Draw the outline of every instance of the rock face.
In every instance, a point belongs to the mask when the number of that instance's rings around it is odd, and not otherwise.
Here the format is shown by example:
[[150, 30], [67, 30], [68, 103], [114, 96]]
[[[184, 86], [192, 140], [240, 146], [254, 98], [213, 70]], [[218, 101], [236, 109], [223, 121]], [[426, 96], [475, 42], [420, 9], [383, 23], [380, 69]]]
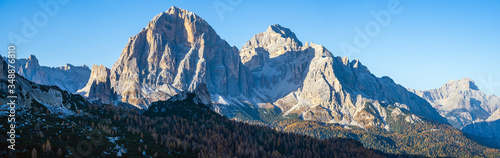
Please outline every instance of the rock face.
[[52, 67], [40, 66], [38, 60], [34, 55], [30, 55], [30, 58], [20, 59], [17, 60], [15, 65], [17, 73], [25, 78], [38, 84], [48, 85], [52, 85], [57, 86], [62, 89], [73, 93], [80, 89], [84, 87], [88, 80], [90, 75], [91, 70], [85, 65], [81, 66], [74, 66], [70, 64], [60, 67]]
[[[87, 87], [79, 91], [88, 96], [95, 96], [105, 98], [114, 98], [101, 95], [118, 94], [117, 100], [134, 105], [140, 108], [147, 107], [151, 102], [168, 99], [182, 91], [194, 91], [200, 84], [205, 84], [210, 97], [215, 111], [232, 118], [239, 113], [248, 114], [256, 108], [280, 108], [283, 115], [298, 114], [304, 119], [332, 123], [338, 123], [362, 126], [375, 126], [389, 129], [387, 119], [391, 116], [406, 117], [408, 122], [418, 122], [421, 116], [440, 121], [446, 122], [428, 102], [395, 83], [389, 77], [377, 78], [357, 60], [350, 61], [346, 58], [335, 57], [323, 46], [311, 43], [302, 44], [291, 30], [279, 25], [272, 25], [264, 32], [256, 35], [239, 50], [220, 38], [216, 33], [203, 19], [188, 11], [173, 7], [167, 11], [159, 14], [138, 34], [130, 38], [121, 55], [110, 71], [93, 71]], [[108, 75], [110, 87], [102, 88], [91, 88], [99, 83], [108, 84]], [[106, 76], [106, 81], [100, 80], [98, 76]], [[391, 115], [391, 111], [400, 112]], [[110, 92], [103, 92], [99, 89]]]
[[195, 90], [193, 91], [182, 91], [178, 93], [170, 98], [169, 97], [169, 101], [181, 101], [185, 100], [190, 96], [188, 95], [193, 95], [193, 99], [192, 101], [196, 104], [212, 105], [211, 104], [211, 97], [206, 86], [206, 84], [202, 83], [198, 85], [197, 85]]
[[[196, 89], [197, 85], [201, 83], [206, 83], [209, 93], [224, 96], [233, 96], [246, 95], [250, 94], [251, 80], [247, 80], [250, 74], [248, 70], [241, 64], [237, 48], [231, 46], [217, 35], [213, 29], [202, 19], [191, 12], [176, 7], [172, 7], [167, 11], [156, 15], [146, 28], [136, 35], [130, 38], [128, 43], [123, 50], [121, 55], [110, 71], [110, 80], [111, 86], [119, 96], [119, 100], [140, 107], [149, 105], [152, 101], [166, 100], [172, 96], [184, 90], [192, 91]], [[92, 92], [83, 90], [87, 93]]]
[[452, 126], [459, 129], [474, 122], [493, 121], [499, 119], [500, 113], [499, 109], [500, 107], [500, 98], [493, 95], [486, 95], [479, 90], [474, 81], [468, 78], [465, 78], [461, 80], [452, 80], [438, 89], [423, 91], [411, 90], [416, 94], [425, 99], [435, 108], [438, 110], [441, 115], [447, 119]]
[[499, 120], [500, 118], [500, 109], [497, 109], [496, 111], [492, 113], [490, 117], [487, 118], [489, 119], [485, 120], [491, 122], [492, 121]]
[[105, 67], [102, 65], [93, 65], [92, 71], [90, 77], [90, 78], [86, 86], [77, 92], [78, 93], [83, 94], [83, 96], [93, 101], [100, 101], [103, 103], [113, 103], [117, 98], [116, 93], [115, 95], [114, 90], [111, 86], [110, 79], [110, 69]]

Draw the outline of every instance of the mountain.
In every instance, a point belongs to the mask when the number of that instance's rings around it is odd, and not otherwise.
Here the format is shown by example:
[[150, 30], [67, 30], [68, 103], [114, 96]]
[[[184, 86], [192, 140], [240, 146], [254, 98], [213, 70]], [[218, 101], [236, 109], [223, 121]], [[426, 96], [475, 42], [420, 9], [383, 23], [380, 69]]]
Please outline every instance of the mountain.
[[474, 136], [478, 137], [476, 139], [485, 144], [498, 148], [500, 147], [500, 131], [500, 118], [500, 97], [493, 95], [487, 95], [481, 92], [473, 80], [467, 78], [459, 80], [451, 80], [440, 88], [424, 91], [413, 90], [409, 89], [411, 91], [425, 99], [435, 108], [439, 111], [440, 115], [446, 118], [452, 126]]
[[36, 83], [39, 84], [56, 86], [64, 90], [74, 93], [78, 90], [84, 87], [88, 80], [90, 75], [91, 70], [85, 65], [81, 66], [74, 66], [70, 64], [60, 67], [54, 67], [40, 66], [38, 60], [34, 55], [30, 55], [30, 57], [22, 59], [17, 59], [15, 64], [14, 64], [16, 72], [27, 79]]
[[472, 123], [477, 122], [490, 121], [488, 122], [494, 121], [500, 118], [500, 97], [492, 95], [487, 95], [481, 92], [474, 82], [474, 81], [468, 78], [465, 78], [460, 80], [451, 80], [440, 88], [426, 91], [410, 90], [419, 96], [427, 100], [432, 106], [438, 110], [440, 114], [448, 120], [450, 124], [456, 128], [460, 129]]
[[[205, 157], [219, 153], [233, 157], [290, 157], [298, 154], [304, 157], [354, 157], [393, 156], [382, 152], [397, 154], [413, 154], [429, 156], [472, 157], [495, 157], [500, 150], [488, 148], [471, 140], [462, 132], [446, 124], [446, 120], [425, 100], [397, 84], [388, 77], [377, 78], [357, 60], [336, 57], [323, 46], [308, 42], [302, 43], [290, 29], [279, 25], [271, 25], [265, 32], [257, 34], [240, 50], [227, 45], [203, 19], [188, 11], [173, 7], [166, 12], [158, 14], [140, 33], [130, 38], [119, 59], [110, 69], [100, 65], [94, 65], [87, 84], [78, 92], [92, 102], [84, 101], [81, 96], [63, 92], [61, 100], [56, 86], [43, 86], [31, 82], [22, 87], [26, 95], [46, 99], [39, 103], [31, 102], [17, 119], [24, 120], [19, 128], [19, 150], [24, 158], [38, 151], [40, 157], [72, 156], [79, 157]], [[90, 152], [81, 152], [79, 144], [87, 144]], [[66, 109], [72, 115], [64, 115], [53, 108]], [[0, 127], [7, 127], [8, 123], [0, 122]], [[8, 142], [0, 141], [0, 146], [5, 146]], [[0, 132], [7, 132], [5, 128], [0, 128]], [[46, 148], [52, 142], [52, 150]], [[62, 106], [56, 101], [48, 101], [62, 100]], [[131, 104], [137, 107], [121, 106]], [[4, 114], [0, 119], [7, 119]], [[62, 152], [55, 152], [58, 147]], [[367, 149], [362, 146], [380, 151]]]
[[284, 115], [297, 114], [307, 120], [313, 120], [328, 123], [336, 123], [361, 126], [374, 126], [389, 129], [387, 108], [390, 104], [399, 110], [408, 111], [416, 115], [408, 116], [408, 120], [419, 119], [417, 115], [439, 121], [446, 122], [432, 107], [428, 102], [408, 91], [388, 77], [377, 78], [358, 60], [351, 61], [347, 58], [336, 57], [323, 46], [306, 42], [304, 46], [290, 29], [277, 25], [271, 25], [267, 31], [256, 35], [244, 45], [240, 52], [243, 64], [248, 67], [254, 76], [257, 96], [263, 96], [258, 105], [273, 105], [279, 107]]
[[[411, 122], [423, 117], [439, 121], [446, 122], [428, 102], [410, 92], [387, 77], [377, 78], [357, 60], [350, 61], [346, 58], [335, 57], [323, 46], [311, 43], [302, 43], [291, 30], [279, 25], [272, 25], [264, 32], [256, 35], [239, 50], [220, 38], [208, 23], [193, 13], [176, 7], [172, 7], [167, 11], [156, 15], [149, 24], [136, 35], [130, 38], [118, 60], [108, 72], [96, 69], [87, 85], [91, 87], [96, 80], [104, 84], [100, 91], [87, 87], [79, 91], [86, 96], [99, 96], [104, 99], [115, 97], [102, 95], [117, 94], [116, 100], [143, 108], [147, 108], [151, 102], [168, 99], [172, 96], [184, 90], [193, 91], [199, 83], [205, 83], [210, 94], [216, 111], [228, 117], [243, 120], [263, 120], [255, 114], [261, 109], [278, 108], [280, 115], [299, 114], [303, 119], [331, 123], [337, 123], [361, 126], [375, 126], [390, 129], [387, 118], [387, 107], [391, 105], [403, 112], [410, 113], [407, 120]], [[107, 76], [106, 81], [94, 78], [98, 76]]]
[[[134, 105], [140, 108], [148, 107], [152, 101], [165, 100], [184, 90], [194, 90], [199, 83], [206, 83], [208, 89], [211, 94], [217, 94], [223, 96], [236, 96], [250, 94], [251, 81], [246, 75], [251, 75], [240, 61], [237, 48], [231, 46], [217, 35], [213, 29], [202, 19], [193, 13], [176, 7], [172, 7], [167, 11], [156, 15], [148, 25], [136, 35], [130, 38], [121, 55], [110, 71], [109, 81], [111, 85], [107, 89], [113, 89], [119, 96], [120, 101]], [[85, 93], [94, 93], [87, 90], [81, 90]]]

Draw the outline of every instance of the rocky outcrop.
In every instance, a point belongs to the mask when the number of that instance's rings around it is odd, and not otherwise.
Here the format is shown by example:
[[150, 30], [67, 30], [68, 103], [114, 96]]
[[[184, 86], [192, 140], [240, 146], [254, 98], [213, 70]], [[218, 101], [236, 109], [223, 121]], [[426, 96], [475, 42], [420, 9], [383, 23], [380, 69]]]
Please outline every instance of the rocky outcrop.
[[93, 65], [91, 74], [88, 82], [86, 86], [77, 92], [92, 101], [99, 101], [103, 103], [112, 103], [116, 101], [117, 97], [114, 90], [111, 86], [110, 79], [110, 69], [105, 67], [102, 65]]
[[199, 84], [193, 92], [196, 96], [197, 100], [194, 101], [197, 102], [207, 105], [210, 105], [211, 103], [211, 97], [209, 92], [206, 86], [206, 84], [202, 83], [200, 84]]
[[88, 80], [90, 75], [91, 70], [85, 65], [81, 66], [74, 66], [70, 64], [60, 67], [54, 67], [40, 66], [38, 59], [34, 55], [30, 55], [30, 57], [16, 60], [15, 66], [16, 68], [16, 72], [27, 79], [36, 83], [39, 84], [56, 86], [62, 89], [73, 93], [80, 89], [84, 87]]
[[461, 80], [452, 80], [438, 89], [423, 91], [411, 90], [416, 94], [425, 99], [435, 108], [439, 111], [439, 113], [449, 121], [452, 126], [459, 129], [474, 122], [481, 122], [486, 120], [491, 121], [497, 120], [500, 112], [494, 112], [499, 110], [500, 106], [500, 98], [493, 95], [487, 95], [481, 92], [475, 84], [474, 81], [468, 78], [465, 78]]

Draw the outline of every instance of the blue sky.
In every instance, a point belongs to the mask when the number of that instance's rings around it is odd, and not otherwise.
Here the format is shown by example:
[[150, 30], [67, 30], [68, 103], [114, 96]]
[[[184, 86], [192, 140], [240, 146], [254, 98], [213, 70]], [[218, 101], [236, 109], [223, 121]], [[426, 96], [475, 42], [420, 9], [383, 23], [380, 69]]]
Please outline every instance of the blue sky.
[[[379, 13], [388, 10], [388, 4], [395, 3], [389, 0], [367, 1], [350, 1], [346, 0], [328, 1], [299, 1], [225, 0], [151, 1], [114, 0], [94, 1], [70, 1], [65, 4], [59, 4], [58, 11], [50, 17], [39, 2], [49, 2], [53, 0], [0, 1], [0, 42], [6, 47], [10, 42], [9, 35], [15, 34], [25, 38], [25, 43], [16, 42], [19, 57], [26, 57], [30, 54], [36, 55], [41, 65], [54, 66], [61, 66], [67, 63], [82, 65], [102, 64], [110, 68], [118, 58], [129, 37], [138, 33], [156, 14], [165, 11], [173, 5], [192, 11], [206, 20], [217, 32], [221, 37], [239, 48], [255, 34], [265, 31], [270, 24], [278, 24], [290, 28], [302, 42], [309, 41], [323, 45], [336, 56], [348, 56], [351, 60], [357, 58], [377, 76], [389, 76], [398, 83], [406, 87], [422, 90], [438, 88], [451, 79], [472, 78], [484, 92], [500, 96], [500, 16], [500, 1], [486, 0], [482, 1], [464, 0], [460, 1], [400, 0], [397, 7], [401, 12], [391, 15], [389, 22], [384, 26], [372, 15], [372, 11]], [[356, 28], [366, 32], [365, 27], [379, 24], [380, 28], [369, 27], [373, 34], [368, 38], [370, 42], [362, 47], [358, 47], [358, 52], [353, 54], [344, 52], [341, 43], [355, 46]], [[26, 38], [22, 32], [25, 23], [23, 19], [33, 22], [33, 17], [38, 17], [38, 21], [43, 22], [43, 14], [47, 15], [46, 23], [37, 23], [37, 31]], [[219, 9], [213, 5], [218, 3]], [[226, 9], [222, 14], [220, 9]]]

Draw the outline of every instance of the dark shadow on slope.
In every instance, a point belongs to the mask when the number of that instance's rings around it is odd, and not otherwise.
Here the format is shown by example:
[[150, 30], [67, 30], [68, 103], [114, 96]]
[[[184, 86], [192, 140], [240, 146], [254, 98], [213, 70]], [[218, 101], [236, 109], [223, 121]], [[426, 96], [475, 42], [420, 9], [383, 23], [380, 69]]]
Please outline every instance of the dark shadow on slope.
[[497, 121], [487, 122], [479, 122], [467, 125], [461, 129], [466, 135], [468, 138], [473, 140], [477, 142], [482, 145], [493, 148], [500, 149], [500, 120], [495, 120]]

